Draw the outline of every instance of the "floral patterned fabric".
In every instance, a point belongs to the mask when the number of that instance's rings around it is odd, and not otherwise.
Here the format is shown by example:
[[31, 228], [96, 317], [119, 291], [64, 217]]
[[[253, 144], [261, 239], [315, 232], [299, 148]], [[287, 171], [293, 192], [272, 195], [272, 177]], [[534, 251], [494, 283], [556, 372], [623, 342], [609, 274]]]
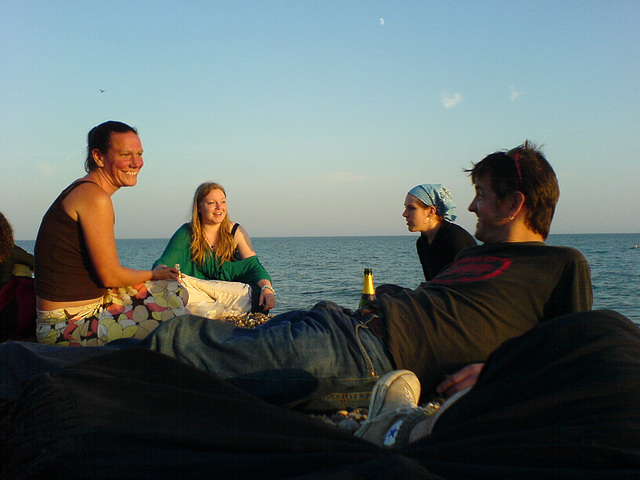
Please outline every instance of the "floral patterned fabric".
[[137, 285], [110, 289], [100, 300], [92, 304], [46, 311], [38, 311], [36, 334], [37, 342], [59, 346], [98, 346], [120, 338], [144, 338], [158, 326], [160, 322], [186, 313], [185, 306], [188, 302], [188, 293], [186, 288], [176, 280], [161, 280], [157, 281], [149, 281]]

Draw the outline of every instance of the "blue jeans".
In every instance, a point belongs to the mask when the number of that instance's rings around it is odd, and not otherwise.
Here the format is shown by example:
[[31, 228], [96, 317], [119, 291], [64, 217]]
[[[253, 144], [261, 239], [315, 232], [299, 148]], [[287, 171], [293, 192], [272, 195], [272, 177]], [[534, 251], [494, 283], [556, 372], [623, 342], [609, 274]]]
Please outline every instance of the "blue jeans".
[[367, 320], [330, 302], [321, 302], [309, 311], [295, 310], [275, 316], [268, 322], [253, 329], [241, 329], [229, 322], [217, 322], [194, 316], [184, 316], [161, 324], [141, 345], [173, 357], [196, 368], [216, 374], [241, 389], [276, 404], [308, 410], [326, 410], [340, 408], [367, 406], [371, 390], [379, 377], [394, 369], [391, 357], [382, 339], [374, 334], [366, 324]]
[[367, 320], [330, 302], [322, 302], [309, 311], [296, 310], [278, 315], [265, 324], [252, 329], [243, 329], [230, 322], [213, 321], [202, 317], [186, 315], [162, 323], [150, 336], [140, 341], [129, 339], [111, 342], [101, 347], [52, 347], [44, 345], [14, 342], [0, 345], [0, 398], [15, 398], [19, 392], [19, 382], [42, 373], [54, 373], [64, 367], [95, 356], [136, 345], [163, 353], [202, 370], [213, 373], [246, 391], [276, 404], [308, 410], [327, 410], [341, 408], [367, 406], [371, 389], [379, 377], [394, 369], [393, 362], [382, 339], [374, 334], [366, 324]]
[[18, 398], [24, 382], [32, 378], [45, 373], [55, 374], [63, 368], [97, 356], [136, 345], [141, 341], [133, 339], [125, 339], [108, 343], [99, 347], [75, 346], [53, 346], [45, 344], [25, 342], [9, 342], [0, 344], [0, 401], [7, 399], [14, 400]]

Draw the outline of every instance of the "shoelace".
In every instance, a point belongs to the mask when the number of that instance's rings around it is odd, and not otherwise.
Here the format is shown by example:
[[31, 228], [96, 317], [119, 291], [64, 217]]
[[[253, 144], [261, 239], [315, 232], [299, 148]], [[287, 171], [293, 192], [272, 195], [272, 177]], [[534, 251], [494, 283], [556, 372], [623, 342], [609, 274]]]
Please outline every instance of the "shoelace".
[[[414, 401], [414, 396], [412, 391], [405, 385], [403, 388], [403, 394], [407, 403], [417, 406], [417, 405]], [[387, 395], [389, 388], [388, 386], [383, 386], [385, 387], [382, 387], [377, 395], [378, 397], [383, 398]]]
[[413, 403], [413, 392], [411, 391], [405, 386], [404, 388], [403, 386], [403, 391], [405, 398], [408, 402]]

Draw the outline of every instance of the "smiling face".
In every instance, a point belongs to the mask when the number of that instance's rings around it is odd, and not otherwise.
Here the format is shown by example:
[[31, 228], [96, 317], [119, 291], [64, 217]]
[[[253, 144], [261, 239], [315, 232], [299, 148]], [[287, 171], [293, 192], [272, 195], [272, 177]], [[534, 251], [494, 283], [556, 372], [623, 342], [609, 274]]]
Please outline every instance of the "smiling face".
[[508, 206], [504, 205], [502, 207], [498, 206], [498, 197], [491, 187], [491, 181], [490, 176], [486, 175], [475, 179], [475, 185], [476, 195], [467, 209], [477, 215], [477, 221], [475, 235], [476, 238], [486, 244], [493, 244], [505, 241], [508, 236], [510, 222]]
[[212, 189], [198, 204], [198, 212], [200, 219], [202, 225], [210, 225], [222, 223], [227, 214], [226, 195], [221, 189]]
[[412, 232], [427, 232], [433, 228], [438, 224], [433, 222], [435, 215], [434, 216], [435, 207], [428, 207], [421, 201], [412, 194], [407, 194], [404, 203], [404, 210], [402, 215], [406, 220], [408, 230]]
[[110, 138], [110, 143], [109, 148], [106, 154], [97, 149], [93, 149], [93, 156], [96, 163], [99, 168], [99, 174], [116, 190], [121, 187], [134, 186], [137, 182], [137, 177], [140, 170], [144, 166], [142, 144], [137, 134], [133, 132], [112, 132]]

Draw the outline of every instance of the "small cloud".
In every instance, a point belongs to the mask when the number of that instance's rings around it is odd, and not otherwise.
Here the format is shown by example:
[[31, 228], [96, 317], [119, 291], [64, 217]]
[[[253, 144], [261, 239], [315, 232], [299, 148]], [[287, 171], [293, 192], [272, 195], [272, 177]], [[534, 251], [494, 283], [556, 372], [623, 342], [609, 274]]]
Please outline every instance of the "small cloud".
[[517, 92], [513, 86], [511, 86], [511, 102], [514, 102], [519, 96], [523, 94], [523, 92]]
[[462, 95], [459, 93], [457, 93], [453, 95], [443, 94], [443, 95], [441, 99], [441, 102], [444, 107], [448, 109], [454, 107], [458, 105], [462, 102]]

